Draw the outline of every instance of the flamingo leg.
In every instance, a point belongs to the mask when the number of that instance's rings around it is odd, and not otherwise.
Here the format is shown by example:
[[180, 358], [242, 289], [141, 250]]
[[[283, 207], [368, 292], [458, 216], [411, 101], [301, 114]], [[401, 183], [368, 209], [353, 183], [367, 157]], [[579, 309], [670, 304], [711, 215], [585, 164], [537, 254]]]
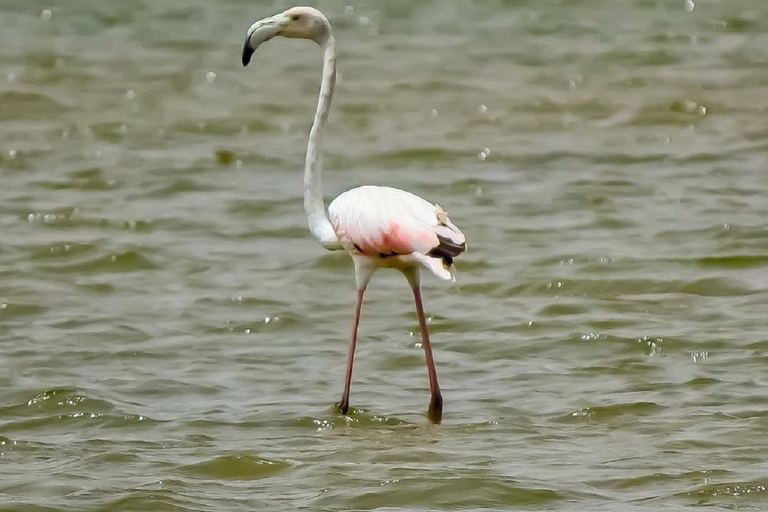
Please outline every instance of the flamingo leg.
[[440, 423], [442, 418], [442, 413], [443, 401], [438, 382], [436, 370], [430, 342], [428, 329], [421, 298], [420, 287], [417, 285], [413, 287], [413, 292], [422, 338], [422, 344], [425, 351], [426, 360], [431, 396], [428, 412], [428, 418], [434, 423]]
[[343, 395], [339, 405], [339, 409], [341, 413], [347, 415], [349, 408], [349, 400], [351, 385], [353, 364], [358, 334], [359, 323], [365, 288], [360, 288], [357, 291], [351, 339], [348, 353], [346, 370], [345, 383]]

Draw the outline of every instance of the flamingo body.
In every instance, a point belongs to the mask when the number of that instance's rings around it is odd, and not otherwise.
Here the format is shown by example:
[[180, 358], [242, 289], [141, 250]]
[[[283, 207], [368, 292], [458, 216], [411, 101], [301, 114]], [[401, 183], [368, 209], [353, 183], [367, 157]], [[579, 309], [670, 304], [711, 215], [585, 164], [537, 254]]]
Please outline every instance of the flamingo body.
[[433, 204], [414, 194], [397, 188], [377, 186], [363, 186], [343, 192], [329, 205], [328, 212], [331, 223], [344, 249], [355, 258], [365, 258], [373, 271], [378, 268], [395, 268], [402, 271], [422, 264], [439, 277], [446, 280], [454, 280], [452, 259], [466, 249], [465, 236], [450, 220], [439, 205]]

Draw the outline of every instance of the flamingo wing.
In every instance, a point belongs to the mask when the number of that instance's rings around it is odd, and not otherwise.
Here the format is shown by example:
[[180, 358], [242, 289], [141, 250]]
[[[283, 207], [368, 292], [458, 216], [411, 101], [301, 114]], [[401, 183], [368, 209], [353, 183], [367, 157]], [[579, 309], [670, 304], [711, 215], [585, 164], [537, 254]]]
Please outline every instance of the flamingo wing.
[[455, 257], [467, 249], [464, 235], [448, 218], [447, 214], [439, 205], [433, 204], [410, 192], [390, 187], [364, 186], [347, 191], [337, 197], [329, 206], [329, 217], [339, 238], [346, 249], [354, 254], [383, 258], [395, 256], [408, 256], [426, 266], [440, 277], [452, 280], [451, 268]]

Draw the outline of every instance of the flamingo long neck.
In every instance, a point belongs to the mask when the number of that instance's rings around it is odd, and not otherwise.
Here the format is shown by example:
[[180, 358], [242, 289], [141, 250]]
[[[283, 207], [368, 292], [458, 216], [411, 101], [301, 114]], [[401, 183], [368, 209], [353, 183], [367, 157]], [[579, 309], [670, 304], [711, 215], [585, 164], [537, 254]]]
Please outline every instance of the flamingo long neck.
[[322, 135], [329, 113], [336, 80], [336, 63], [335, 40], [329, 28], [326, 39], [320, 42], [323, 54], [322, 78], [316, 112], [309, 137], [305, 164], [304, 181], [304, 207], [307, 217], [309, 230], [315, 239], [328, 250], [341, 249], [340, 242], [328, 217], [325, 207], [322, 190]]

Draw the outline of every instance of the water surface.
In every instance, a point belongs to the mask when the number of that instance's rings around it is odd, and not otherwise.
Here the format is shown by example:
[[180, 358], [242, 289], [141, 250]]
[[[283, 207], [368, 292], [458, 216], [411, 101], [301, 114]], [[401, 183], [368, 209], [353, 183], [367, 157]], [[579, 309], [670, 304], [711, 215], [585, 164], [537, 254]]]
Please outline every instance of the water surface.
[[290, 6], [286, 1], [14, 2], [0, 2], [0, 509], [9, 511], [310, 510], [616, 510], [765, 509], [768, 468], [765, 455], [768, 280], [768, 122], [768, 8], [758, 1], [538, 1], [320, 1], [336, 29], [341, 73], [327, 137], [325, 192], [329, 198], [354, 185], [386, 184], [411, 190], [445, 207], [470, 240], [454, 286], [427, 276], [424, 291], [445, 402], [443, 425], [427, 422], [428, 386], [410, 293], [402, 275], [383, 271], [372, 281], [364, 312], [349, 417], [334, 412], [341, 389], [354, 294], [351, 262], [345, 254], [326, 253], [308, 236], [301, 206], [301, 167], [319, 80], [319, 52], [309, 42], [274, 40], [258, 51], [250, 68], [240, 67], [241, 38], [252, 21]]

